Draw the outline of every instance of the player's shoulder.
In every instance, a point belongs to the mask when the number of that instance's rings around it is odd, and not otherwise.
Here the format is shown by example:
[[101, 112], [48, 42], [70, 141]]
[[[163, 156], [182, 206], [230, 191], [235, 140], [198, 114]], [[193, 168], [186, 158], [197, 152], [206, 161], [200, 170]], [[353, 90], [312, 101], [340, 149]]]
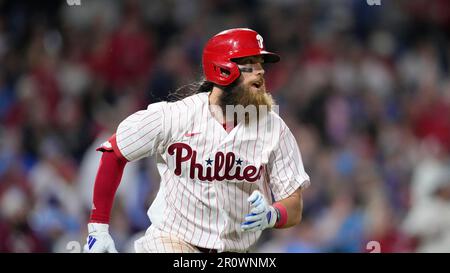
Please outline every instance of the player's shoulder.
[[208, 93], [202, 93], [198, 94], [195, 94], [179, 100], [175, 101], [166, 101], [156, 102], [148, 105], [147, 110], [154, 111], [159, 111], [166, 115], [175, 113], [179, 112], [182, 113], [186, 113], [193, 112], [192, 110], [201, 108], [202, 105], [207, 101], [208, 97]]
[[286, 124], [282, 117], [278, 114], [278, 112], [273, 109], [269, 111], [268, 118], [267, 118], [269, 122], [273, 123], [279, 126], [279, 128], [283, 129], [284, 128], [288, 126]]
[[200, 109], [202, 108], [204, 104], [208, 102], [208, 93], [198, 93], [179, 100], [178, 101], [170, 102], [167, 103], [170, 108], [174, 111], [180, 111], [191, 112], [196, 109]]
[[145, 110], [148, 112], [161, 112], [165, 109], [163, 108], [167, 108], [168, 104], [166, 101], [162, 101], [158, 102], [155, 102], [148, 104], [147, 108]]

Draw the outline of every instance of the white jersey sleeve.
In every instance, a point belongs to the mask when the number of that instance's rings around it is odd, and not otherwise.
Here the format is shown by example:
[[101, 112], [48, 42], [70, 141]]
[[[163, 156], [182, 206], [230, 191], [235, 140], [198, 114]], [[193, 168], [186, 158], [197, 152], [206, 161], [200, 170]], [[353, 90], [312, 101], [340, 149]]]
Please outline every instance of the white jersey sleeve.
[[278, 144], [272, 152], [269, 159], [268, 166], [268, 174], [270, 181], [270, 186], [276, 202], [289, 196], [300, 187], [306, 188], [310, 182], [309, 177], [305, 171], [304, 168], [300, 152], [298, 145], [290, 129], [284, 124], [283, 125]]
[[165, 139], [167, 139], [167, 134], [165, 130], [164, 122], [166, 113], [165, 108], [168, 104], [165, 102], [156, 103], [150, 104], [147, 109], [136, 112], [128, 117], [120, 123], [116, 132], [116, 136], [117, 146], [123, 156], [129, 161], [137, 160], [155, 154], [160, 148], [161, 150]]

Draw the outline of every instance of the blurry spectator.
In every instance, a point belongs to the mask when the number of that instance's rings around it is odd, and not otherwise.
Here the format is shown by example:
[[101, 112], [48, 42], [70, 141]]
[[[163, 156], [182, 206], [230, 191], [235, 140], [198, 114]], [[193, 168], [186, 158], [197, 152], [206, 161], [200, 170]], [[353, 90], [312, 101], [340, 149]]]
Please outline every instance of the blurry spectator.
[[[326, 252], [360, 252], [363, 246], [364, 225], [361, 211], [356, 206], [352, 191], [339, 190], [338, 194], [328, 209], [320, 216], [316, 225], [318, 236], [320, 239], [321, 248]], [[342, 181], [341, 183], [346, 183]]]
[[94, 73], [113, 86], [123, 92], [126, 86], [130, 85], [142, 88], [150, 72], [151, 66], [154, 61], [154, 52], [153, 45], [150, 39], [151, 35], [143, 30], [143, 22], [140, 8], [135, 1], [127, 1], [125, 5], [122, 23], [114, 33], [104, 41], [103, 47], [98, 51], [93, 53], [91, 64]]
[[450, 175], [449, 166], [446, 166], [431, 182], [429, 196], [413, 205], [403, 224], [404, 230], [418, 239], [418, 245], [417, 252], [450, 252]]
[[33, 194], [36, 198], [32, 214], [32, 228], [47, 240], [52, 241], [56, 240], [66, 232], [76, 232], [80, 227], [80, 217], [82, 212], [79, 203], [79, 199], [75, 189], [75, 167], [71, 161], [64, 157], [62, 143], [58, 143], [55, 139], [47, 138], [43, 144], [40, 153], [42, 160], [35, 164], [30, 171], [29, 180]]
[[32, 228], [29, 222], [29, 215], [31, 214], [34, 204], [34, 197], [22, 171], [17, 165], [13, 165], [0, 175], [0, 207], [0, 252], [45, 252], [47, 245]]

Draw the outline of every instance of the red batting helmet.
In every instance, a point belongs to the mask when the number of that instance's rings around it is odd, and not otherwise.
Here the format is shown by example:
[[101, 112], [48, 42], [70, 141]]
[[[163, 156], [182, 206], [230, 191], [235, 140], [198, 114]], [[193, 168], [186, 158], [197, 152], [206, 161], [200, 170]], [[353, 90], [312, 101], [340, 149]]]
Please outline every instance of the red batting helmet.
[[236, 80], [240, 75], [240, 71], [236, 63], [233, 62], [233, 59], [258, 55], [262, 55], [265, 63], [276, 62], [280, 61], [280, 57], [276, 54], [266, 51], [263, 42], [263, 38], [256, 31], [246, 28], [237, 28], [223, 31], [217, 34], [208, 41], [203, 51], [203, 56], [202, 60], [203, 66], [203, 70], [206, 80], [222, 86], [227, 86]]

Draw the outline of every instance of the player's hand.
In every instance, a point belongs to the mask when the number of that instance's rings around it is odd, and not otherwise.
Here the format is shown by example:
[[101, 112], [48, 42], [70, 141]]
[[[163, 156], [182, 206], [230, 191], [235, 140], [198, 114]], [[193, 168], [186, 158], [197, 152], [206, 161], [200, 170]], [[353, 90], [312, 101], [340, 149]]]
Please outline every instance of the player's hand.
[[87, 253], [117, 253], [114, 242], [108, 231], [109, 227], [109, 224], [93, 223], [88, 223], [88, 232], [89, 232], [86, 245], [84, 247], [84, 252]]
[[277, 220], [277, 213], [274, 207], [268, 204], [267, 200], [262, 193], [257, 190], [256, 189], [247, 200], [250, 204], [251, 209], [249, 214], [247, 214], [245, 218], [245, 222], [241, 224], [242, 231], [261, 231], [267, 228], [272, 228], [275, 224]]

